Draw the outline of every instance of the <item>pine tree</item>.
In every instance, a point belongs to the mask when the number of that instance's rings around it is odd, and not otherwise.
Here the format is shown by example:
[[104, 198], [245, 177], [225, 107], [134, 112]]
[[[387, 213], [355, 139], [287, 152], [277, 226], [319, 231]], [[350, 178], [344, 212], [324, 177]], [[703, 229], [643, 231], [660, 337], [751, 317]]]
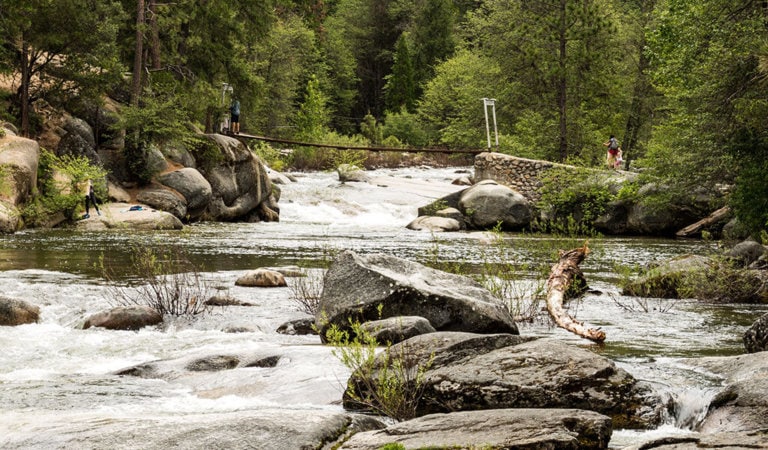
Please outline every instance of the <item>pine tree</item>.
[[414, 65], [410, 50], [407, 33], [403, 33], [397, 43], [392, 70], [392, 73], [386, 77], [387, 82], [385, 88], [387, 110], [397, 112], [404, 108], [410, 112], [414, 112], [417, 97], [416, 97], [415, 74]]

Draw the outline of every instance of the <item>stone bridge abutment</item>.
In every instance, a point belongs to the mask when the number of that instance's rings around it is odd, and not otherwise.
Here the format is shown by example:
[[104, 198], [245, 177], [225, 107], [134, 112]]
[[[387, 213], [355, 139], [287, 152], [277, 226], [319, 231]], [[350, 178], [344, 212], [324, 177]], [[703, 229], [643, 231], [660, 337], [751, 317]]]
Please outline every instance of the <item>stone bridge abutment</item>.
[[522, 158], [499, 153], [487, 152], [476, 155], [474, 163], [474, 181], [493, 180], [501, 184], [508, 186], [523, 195], [532, 204], [536, 204], [541, 198], [540, 188], [542, 187], [542, 179], [545, 173], [554, 168], [575, 168], [572, 166], [545, 161]]

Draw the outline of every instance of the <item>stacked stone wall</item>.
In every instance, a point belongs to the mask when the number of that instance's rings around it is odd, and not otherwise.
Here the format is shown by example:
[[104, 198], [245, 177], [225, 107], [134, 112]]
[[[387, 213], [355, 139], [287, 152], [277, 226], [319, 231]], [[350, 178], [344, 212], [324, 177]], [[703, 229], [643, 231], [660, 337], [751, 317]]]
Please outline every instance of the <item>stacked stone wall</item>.
[[571, 166], [544, 161], [521, 158], [499, 153], [480, 153], [475, 157], [474, 168], [475, 173], [474, 178], [476, 182], [490, 179], [514, 189], [527, 198], [532, 204], [536, 204], [541, 198], [540, 189], [542, 185], [542, 176], [549, 170], [556, 167], [567, 168]]

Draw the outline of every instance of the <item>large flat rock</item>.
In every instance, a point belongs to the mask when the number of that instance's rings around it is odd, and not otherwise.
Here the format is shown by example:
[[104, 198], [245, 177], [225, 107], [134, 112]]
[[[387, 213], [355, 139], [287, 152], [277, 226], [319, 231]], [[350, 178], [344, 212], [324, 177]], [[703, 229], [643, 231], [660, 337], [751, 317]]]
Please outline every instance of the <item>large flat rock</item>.
[[[114, 229], [135, 230], [179, 230], [183, 228], [182, 222], [175, 216], [167, 212], [156, 210], [148, 206], [123, 203], [108, 203], [99, 206], [101, 215], [96, 214], [95, 208], [91, 208], [91, 213], [89, 218], [78, 221], [75, 225], [76, 229], [93, 231]], [[131, 206], [141, 206], [142, 210], [131, 210]]]

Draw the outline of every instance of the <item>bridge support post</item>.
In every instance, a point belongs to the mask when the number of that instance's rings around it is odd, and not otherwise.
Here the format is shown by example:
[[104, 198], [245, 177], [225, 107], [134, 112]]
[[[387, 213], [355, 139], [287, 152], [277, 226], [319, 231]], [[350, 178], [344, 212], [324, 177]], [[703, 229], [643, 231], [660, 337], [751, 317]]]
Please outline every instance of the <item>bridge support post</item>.
[[489, 151], [491, 148], [491, 142], [489, 122], [488, 111], [488, 107], [490, 106], [492, 110], [492, 115], [494, 127], [495, 144], [497, 151], [499, 146], [497, 126], [496, 118], [495, 105], [495, 99], [483, 98], [484, 106], [484, 111], [486, 127], [487, 139], [487, 144]]

